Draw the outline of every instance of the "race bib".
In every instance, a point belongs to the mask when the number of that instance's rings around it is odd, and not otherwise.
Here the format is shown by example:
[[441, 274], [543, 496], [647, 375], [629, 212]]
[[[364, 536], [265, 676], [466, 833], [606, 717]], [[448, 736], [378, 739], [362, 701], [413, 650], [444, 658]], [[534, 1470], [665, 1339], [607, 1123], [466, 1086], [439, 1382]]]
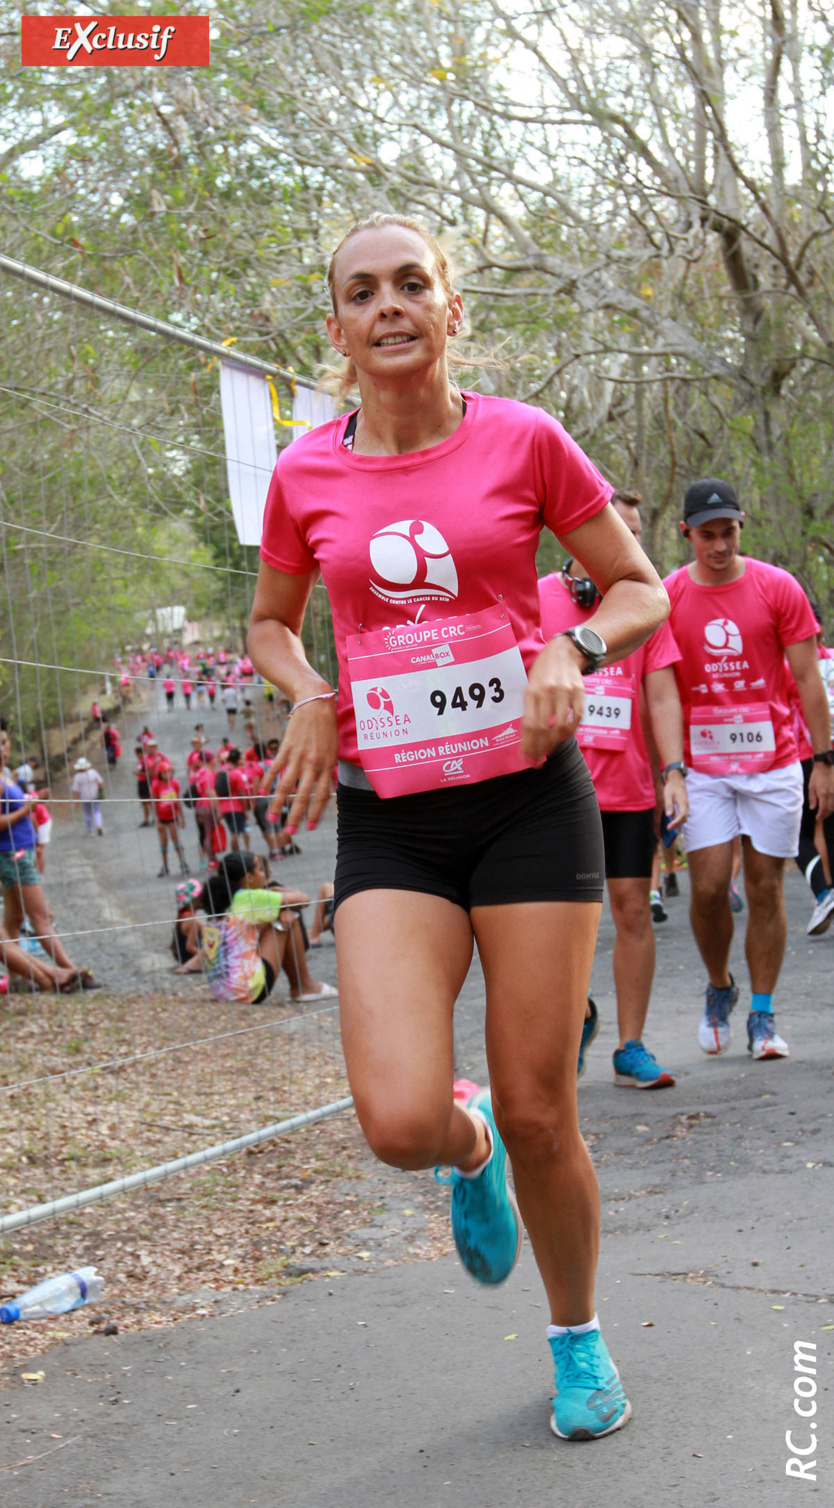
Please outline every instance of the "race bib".
[[585, 697], [585, 711], [576, 735], [577, 741], [582, 748], [597, 748], [621, 752], [628, 746], [636, 691], [634, 676], [611, 677], [601, 674], [591, 674], [584, 677]]
[[771, 768], [775, 754], [775, 738], [769, 702], [732, 707], [708, 706], [693, 709], [691, 715], [690, 734], [692, 765], [695, 770], [712, 775], [761, 772]]
[[472, 783], [529, 768], [534, 764], [521, 753], [521, 725], [527, 677], [511, 623], [504, 609], [497, 605], [477, 613], [416, 624], [409, 623], [347, 638], [347, 651], [360, 761], [376, 793], [385, 798], [452, 785]]

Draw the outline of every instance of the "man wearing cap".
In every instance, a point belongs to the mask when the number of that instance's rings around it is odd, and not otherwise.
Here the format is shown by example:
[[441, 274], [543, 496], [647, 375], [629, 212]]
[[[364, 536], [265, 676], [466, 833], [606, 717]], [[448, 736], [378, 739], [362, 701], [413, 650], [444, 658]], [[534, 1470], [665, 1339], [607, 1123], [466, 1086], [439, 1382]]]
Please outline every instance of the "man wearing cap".
[[816, 643], [817, 624], [804, 592], [787, 571], [739, 553], [744, 515], [733, 487], [724, 479], [706, 477], [692, 484], [686, 494], [681, 531], [693, 546], [694, 560], [665, 579], [671, 602], [670, 624], [683, 659], [674, 665], [684, 712], [689, 814], [682, 833], [689, 857], [692, 926], [708, 975], [705, 1010], [698, 1031], [699, 1044], [708, 1055], [725, 1052], [730, 1045], [730, 1015], [740, 991], [729, 969], [733, 924], [729, 898], [733, 838], [741, 835], [748, 916], [745, 944], [752, 994], [748, 1020], [748, 1048], [755, 1059], [789, 1056], [788, 1045], [775, 1030], [772, 1002], [787, 940], [783, 888], [785, 860], [796, 856], [803, 802], [803, 782], [788, 700], [785, 659], [794, 675], [814, 754], [808, 797], [813, 808], [823, 820], [834, 808], [834, 759], [827, 702], [817, 666]]

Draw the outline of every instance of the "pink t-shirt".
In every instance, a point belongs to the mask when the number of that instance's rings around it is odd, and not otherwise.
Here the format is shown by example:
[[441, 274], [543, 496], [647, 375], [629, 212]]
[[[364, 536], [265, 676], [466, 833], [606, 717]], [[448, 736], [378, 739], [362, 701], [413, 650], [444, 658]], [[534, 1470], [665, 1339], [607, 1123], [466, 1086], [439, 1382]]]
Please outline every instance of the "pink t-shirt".
[[705, 707], [729, 708], [769, 702], [776, 750], [770, 768], [782, 768], [798, 760], [798, 752], [792, 729], [783, 649], [814, 636], [818, 627], [804, 591], [787, 571], [747, 556], [743, 576], [723, 586], [702, 586], [692, 581], [688, 567], [682, 567], [664, 580], [671, 602], [670, 624], [683, 657], [675, 669], [684, 712], [686, 763], [691, 761], [689, 727], [692, 710]]
[[[797, 744], [799, 760], [812, 759], [813, 749], [805, 720], [798, 686], [790, 666], [786, 663], [785, 670], [793, 733]], [[818, 662], [834, 658], [830, 649], [818, 644], [817, 651]]]
[[339, 666], [339, 757], [358, 763], [355, 726], [346, 656], [346, 636], [404, 623], [464, 615], [503, 601], [514, 629], [526, 670], [542, 648], [535, 556], [542, 525], [563, 537], [603, 509], [612, 493], [609, 485], [558, 422], [541, 410], [511, 400], [466, 393], [466, 413], [456, 432], [436, 447], [406, 455], [373, 457], [347, 451], [341, 443], [347, 421], [346, 415], [308, 432], [281, 453], [271, 481], [266, 506], [260, 558], [280, 572], [303, 575], [319, 567], [330, 598]]
[[[656, 793], [640, 715], [640, 688], [645, 675], [675, 664], [681, 657], [668, 623], [664, 623], [644, 645], [621, 661], [605, 667], [597, 674], [613, 681], [631, 678], [635, 693], [629, 739], [622, 750], [591, 747], [582, 748], [602, 811], [640, 811], [656, 807]], [[546, 640], [589, 619], [594, 611], [575, 605], [560, 571], [539, 580], [542, 628]]]
[[227, 766], [225, 770], [228, 780], [229, 796], [219, 796], [219, 809], [222, 815], [233, 812], [243, 812], [250, 795], [249, 785], [245, 773], [241, 768], [233, 766]]

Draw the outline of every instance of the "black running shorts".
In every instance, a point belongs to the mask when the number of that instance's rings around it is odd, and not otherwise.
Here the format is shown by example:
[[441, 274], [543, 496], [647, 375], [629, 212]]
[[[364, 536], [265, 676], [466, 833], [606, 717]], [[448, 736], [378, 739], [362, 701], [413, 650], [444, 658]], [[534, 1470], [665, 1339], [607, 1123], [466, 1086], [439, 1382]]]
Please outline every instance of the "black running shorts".
[[655, 807], [638, 811], [606, 811], [602, 813], [605, 860], [605, 874], [607, 879], [632, 878], [650, 878], [656, 845], [655, 825]]
[[585, 762], [573, 738], [558, 749], [542, 767], [495, 778], [464, 787], [446, 788], [388, 799], [340, 783], [338, 787], [338, 845], [334, 898], [336, 907], [350, 895], [368, 889], [409, 890], [441, 896], [467, 910], [477, 906], [533, 902], [601, 902], [603, 887], [603, 842], [598, 804]]

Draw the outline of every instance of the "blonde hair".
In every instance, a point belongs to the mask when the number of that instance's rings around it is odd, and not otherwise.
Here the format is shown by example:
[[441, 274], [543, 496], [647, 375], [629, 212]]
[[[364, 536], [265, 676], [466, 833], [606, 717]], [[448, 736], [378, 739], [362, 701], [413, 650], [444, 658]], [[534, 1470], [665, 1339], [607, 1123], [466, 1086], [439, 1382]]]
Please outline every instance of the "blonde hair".
[[[333, 312], [338, 315], [335, 281], [335, 266], [338, 255], [348, 240], [361, 232], [393, 225], [413, 231], [425, 242], [432, 254], [446, 298], [451, 301], [455, 294], [452, 269], [449, 260], [438, 241], [415, 217], [377, 211], [367, 217], [354, 223], [344, 235], [332, 253], [327, 272], [327, 281]], [[339, 366], [324, 364], [320, 386], [334, 393], [343, 401], [358, 384], [356, 367], [351, 357], [345, 357]], [[446, 355], [449, 363], [460, 366], [496, 364], [450, 351]]]

